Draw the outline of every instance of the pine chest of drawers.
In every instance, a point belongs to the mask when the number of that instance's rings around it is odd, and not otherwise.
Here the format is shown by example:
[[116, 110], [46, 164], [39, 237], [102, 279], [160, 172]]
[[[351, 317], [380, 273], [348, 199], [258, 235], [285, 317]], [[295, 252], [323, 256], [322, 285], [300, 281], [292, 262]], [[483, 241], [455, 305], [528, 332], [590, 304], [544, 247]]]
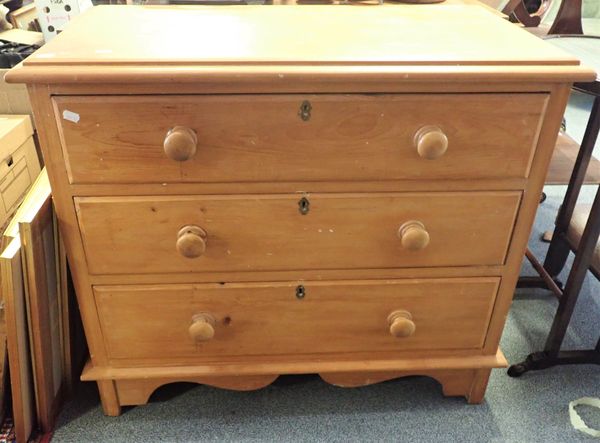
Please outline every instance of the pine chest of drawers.
[[117, 415], [123, 405], [143, 404], [158, 386], [178, 380], [242, 390], [261, 388], [283, 373], [319, 373], [325, 381], [343, 386], [357, 386], [409, 375], [428, 375], [441, 382], [445, 395], [462, 395], [475, 404], [482, 400], [491, 369], [507, 364], [498, 345], [571, 83], [594, 77], [575, 60], [477, 6], [403, 6], [359, 8], [350, 6], [200, 7], [196, 8], [98, 7], [74, 21], [71, 27], [6, 76], [8, 81], [28, 83], [61, 229], [65, 238], [91, 356], [82, 378], [97, 381], [106, 414]]

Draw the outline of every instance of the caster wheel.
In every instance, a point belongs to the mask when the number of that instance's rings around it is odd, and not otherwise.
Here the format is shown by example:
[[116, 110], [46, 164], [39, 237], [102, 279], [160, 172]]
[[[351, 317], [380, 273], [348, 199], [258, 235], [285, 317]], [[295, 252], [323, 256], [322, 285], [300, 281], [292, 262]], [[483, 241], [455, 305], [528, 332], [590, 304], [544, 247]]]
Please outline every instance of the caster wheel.
[[524, 374], [528, 370], [526, 366], [523, 364], [517, 364], [510, 366], [507, 372], [508, 377], [517, 378]]

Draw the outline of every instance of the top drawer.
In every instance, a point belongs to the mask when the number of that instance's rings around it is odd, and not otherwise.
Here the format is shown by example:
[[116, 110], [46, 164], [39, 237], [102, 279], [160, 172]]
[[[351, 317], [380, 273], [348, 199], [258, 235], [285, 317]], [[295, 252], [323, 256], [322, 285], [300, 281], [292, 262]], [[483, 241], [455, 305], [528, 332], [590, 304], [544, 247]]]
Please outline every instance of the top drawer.
[[[517, 93], [507, 94], [312, 95], [136, 96], [63, 96], [53, 98], [71, 183], [151, 183], [196, 182], [211, 183], [411, 180], [424, 179], [522, 178], [527, 176], [547, 100], [547, 94]], [[176, 131], [165, 144], [167, 132], [176, 127]], [[196, 134], [189, 136], [189, 128]]]

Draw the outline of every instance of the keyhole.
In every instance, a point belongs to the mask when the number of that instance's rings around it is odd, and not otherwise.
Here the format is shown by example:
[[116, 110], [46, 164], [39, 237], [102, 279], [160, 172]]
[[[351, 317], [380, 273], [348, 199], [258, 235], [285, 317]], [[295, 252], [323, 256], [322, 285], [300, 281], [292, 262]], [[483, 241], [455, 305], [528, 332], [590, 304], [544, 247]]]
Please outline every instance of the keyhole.
[[302, 299], [305, 297], [306, 293], [305, 289], [303, 285], [299, 285], [296, 289], [296, 296], [298, 299]]
[[306, 215], [309, 211], [310, 202], [309, 201], [306, 197], [304, 197], [298, 202], [299, 206], [299, 211], [302, 215]]
[[299, 111], [299, 115], [303, 121], [307, 121], [310, 120], [312, 107], [309, 101], [308, 102], [307, 100], [302, 103]]

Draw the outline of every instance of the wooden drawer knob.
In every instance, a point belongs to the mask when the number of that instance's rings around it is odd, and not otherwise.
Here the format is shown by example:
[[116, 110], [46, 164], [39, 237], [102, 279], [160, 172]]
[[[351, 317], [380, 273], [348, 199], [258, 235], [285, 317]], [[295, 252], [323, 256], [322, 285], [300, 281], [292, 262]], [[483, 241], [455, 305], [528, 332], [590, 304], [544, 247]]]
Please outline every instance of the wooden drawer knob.
[[439, 158], [444, 155], [448, 147], [448, 138], [440, 128], [436, 126], [427, 126], [420, 128], [415, 135], [414, 142], [418, 153], [422, 158], [431, 160]]
[[415, 323], [412, 320], [412, 316], [410, 312], [403, 310], [393, 311], [388, 317], [389, 329], [391, 335], [398, 338], [408, 337], [413, 335], [415, 333], [416, 327]]
[[398, 235], [401, 240], [403, 248], [410, 250], [420, 250], [425, 248], [429, 243], [430, 237], [423, 223], [413, 220], [405, 223], [398, 229]]
[[209, 314], [205, 313], [201, 313], [193, 316], [191, 325], [189, 327], [188, 331], [190, 336], [195, 342], [211, 340], [214, 336], [215, 332], [215, 326], [216, 322], [213, 316]]
[[185, 161], [191, 158], [195, 155], [198, 141], [195, 131], [189, 128], [182, 126], [175, 126], [166, 133], [163, 145], [164, 151], [167, 157], [176, 161]]
[[187, 258], [197, 258], [204, 254], [206, 247], [206, 240], [207, 234], [202, 228], [193, 225], [184, 226], [177, 234], [176, 249], [181, 255]]

